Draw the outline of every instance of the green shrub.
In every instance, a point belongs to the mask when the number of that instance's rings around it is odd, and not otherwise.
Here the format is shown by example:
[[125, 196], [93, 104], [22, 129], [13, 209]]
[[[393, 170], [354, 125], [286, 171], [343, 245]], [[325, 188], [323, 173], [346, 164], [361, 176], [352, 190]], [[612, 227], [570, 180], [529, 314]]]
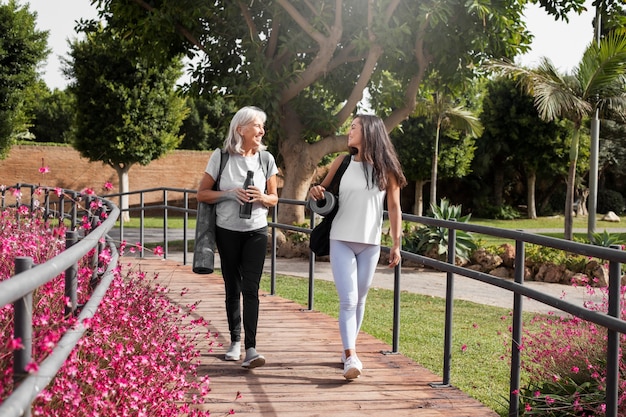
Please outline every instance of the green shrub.
[[597, 213], [608, 213], [610, 210], [619, 215], [623, 213], [626, 206], [624, 198], [619, 192], [612, 190], [599, 190], [597, 197]]
[[[443, 227], [433, 226], [422, 226], [408, 231], [405, 235], [403, 242], [403, 248], [408, 251], [419, 254], [429, 254], [434, 251], [441, 259], [447, 256], [448, 248], [448, 229]], [[455, 220], [459, 222], [467, 223], [472, 215], [461, 216], [461, 206], [450, 205], [448, 199], [442, 199], [439, 207], [431, 204], [432, 216], [437, 219], [446, 220]], [[473, 236], [468, 232], [456, 230], [456, 256], [467, 260], [472, 252], [476, 248]]]
[[509, 205], [504, 205], [498, 206], [486, 203], [482, 205], [477, 207], [474, 213], [477, 217], [482, 218], [488, 219], [507, 220], [513, 220], [517, 219], [521, 217], [520, 211]]

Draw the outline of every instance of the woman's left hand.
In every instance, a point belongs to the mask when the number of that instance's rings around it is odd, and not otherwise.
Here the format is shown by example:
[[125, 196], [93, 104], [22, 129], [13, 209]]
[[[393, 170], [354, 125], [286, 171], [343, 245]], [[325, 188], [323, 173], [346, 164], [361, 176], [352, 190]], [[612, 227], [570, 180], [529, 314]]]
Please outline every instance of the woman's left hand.
[[263, 199], [263, 194], [259, 188], [255, 186], [249, 186], [245, 191], [246, 194], [249, 202], [254, 202], [258, 201], [263, 202], [262, 197]]

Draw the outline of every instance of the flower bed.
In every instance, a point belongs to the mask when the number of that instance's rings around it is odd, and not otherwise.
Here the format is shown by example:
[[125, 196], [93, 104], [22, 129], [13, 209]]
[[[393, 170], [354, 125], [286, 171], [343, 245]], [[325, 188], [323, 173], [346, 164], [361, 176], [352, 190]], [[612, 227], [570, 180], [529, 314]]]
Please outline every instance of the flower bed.
[[[89, 329], [52, 382], [38, 397], [33, 404], [33, 415], [58, 416], [76, 415], [103, 416], [129, 415], [144, 416], [209, 415], [209, 411], [201, 411], [195, 406], [204, 403], [209, 387], [209, 376], [199, 377], [197, 372], [199, 352], [197, 346], [200, 338], [212, 339], [216, 336], [209, 331], [204, 320], [191, 320], [188, 312], [193, 311], [193, 304], [183, 308], [170, 302], [167, 296], [167, 289], [151, 282], [151, 277], [132, 269], [124, 273], [118, 264], [113, 281], [95, 316], [86, 324]], [[23, 207], [19, 210], [5, 209], [0, 215], [0, 281], [14, 275], [13, 259], [17, 256], [31, 256], [36, 264], [44, 262], [61, 252], [65, 246], [65, 225], [49, 221]], [[38, 366], [52, 350], [64, 332], [75, 324], [75, 319], [64, 319], [64, 278], [63, 274], [37, 290], [33, 295], [33, 360], [27, 367], [28, 372], [37, 372]], [[22, 346], [21, 340], [13, 338], [13, 307], [10, 305], [0, 309], [0, 326], [3, 335], [0, 341], [0, 402], [13, 391], [13, 349]], [[78, 268], [79, 305], [89, 298], [89, 281], [92, 274], [88, 255]]]

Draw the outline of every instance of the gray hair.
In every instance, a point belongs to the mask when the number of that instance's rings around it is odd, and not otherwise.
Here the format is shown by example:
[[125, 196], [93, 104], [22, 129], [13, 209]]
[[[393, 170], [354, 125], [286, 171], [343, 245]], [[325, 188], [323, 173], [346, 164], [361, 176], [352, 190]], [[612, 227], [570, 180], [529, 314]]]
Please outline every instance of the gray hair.
[[[243, 152], [242, 146], [243, 138], [237, 131], [238, 127], [246, 125], [252, 122], [256, 119], [260, 119], [263, 125], [267, 119], [267, 116], [265, 112], [259, 108], [254, 106], [246, 106], [237, 111], [237, 112], [233, 117], [230, 124], [228, 135], [224, 141], [223, 150], [224, 150], [232, 154], [242, 154]], [[261, 144], [256, 151], [261, 151], [266, 149], [265, 145]]]

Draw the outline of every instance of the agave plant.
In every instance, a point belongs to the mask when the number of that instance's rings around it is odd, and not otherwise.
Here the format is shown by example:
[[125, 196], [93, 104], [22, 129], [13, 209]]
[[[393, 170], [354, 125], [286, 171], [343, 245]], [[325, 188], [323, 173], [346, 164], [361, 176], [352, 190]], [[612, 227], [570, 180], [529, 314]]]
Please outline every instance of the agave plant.
[[621, 245], [624, 243], [621, 239], [619, 234], [612, 234], [608, 233], [606, 229], [601, 233], [593, 233], [593, 239], [591, 240], [591, 244], [599, 246], [608, 247], [615, 245]]
[[[406, 250], [420, 254], [428, 254], [435, 253], [440, 258], [447, 256], [448, 251], [449, 229], [441, 226], [421, 226], [405, 238], [404, 246]], [[448, 200], [444, 198], [441, 201], [439, 206], [431, 204], [432, 217], [443, 220], [454, 220], [457, 222], [467, 223], [472, 215], [461, 216], [462, 205], [451, 205]], [[460, 258], [465, 260], [469, 259], [470, 254], [476, 249], [476, 244], [472, 235], [468, 232], [457, 230], [456, 234], [455, 255]]]

